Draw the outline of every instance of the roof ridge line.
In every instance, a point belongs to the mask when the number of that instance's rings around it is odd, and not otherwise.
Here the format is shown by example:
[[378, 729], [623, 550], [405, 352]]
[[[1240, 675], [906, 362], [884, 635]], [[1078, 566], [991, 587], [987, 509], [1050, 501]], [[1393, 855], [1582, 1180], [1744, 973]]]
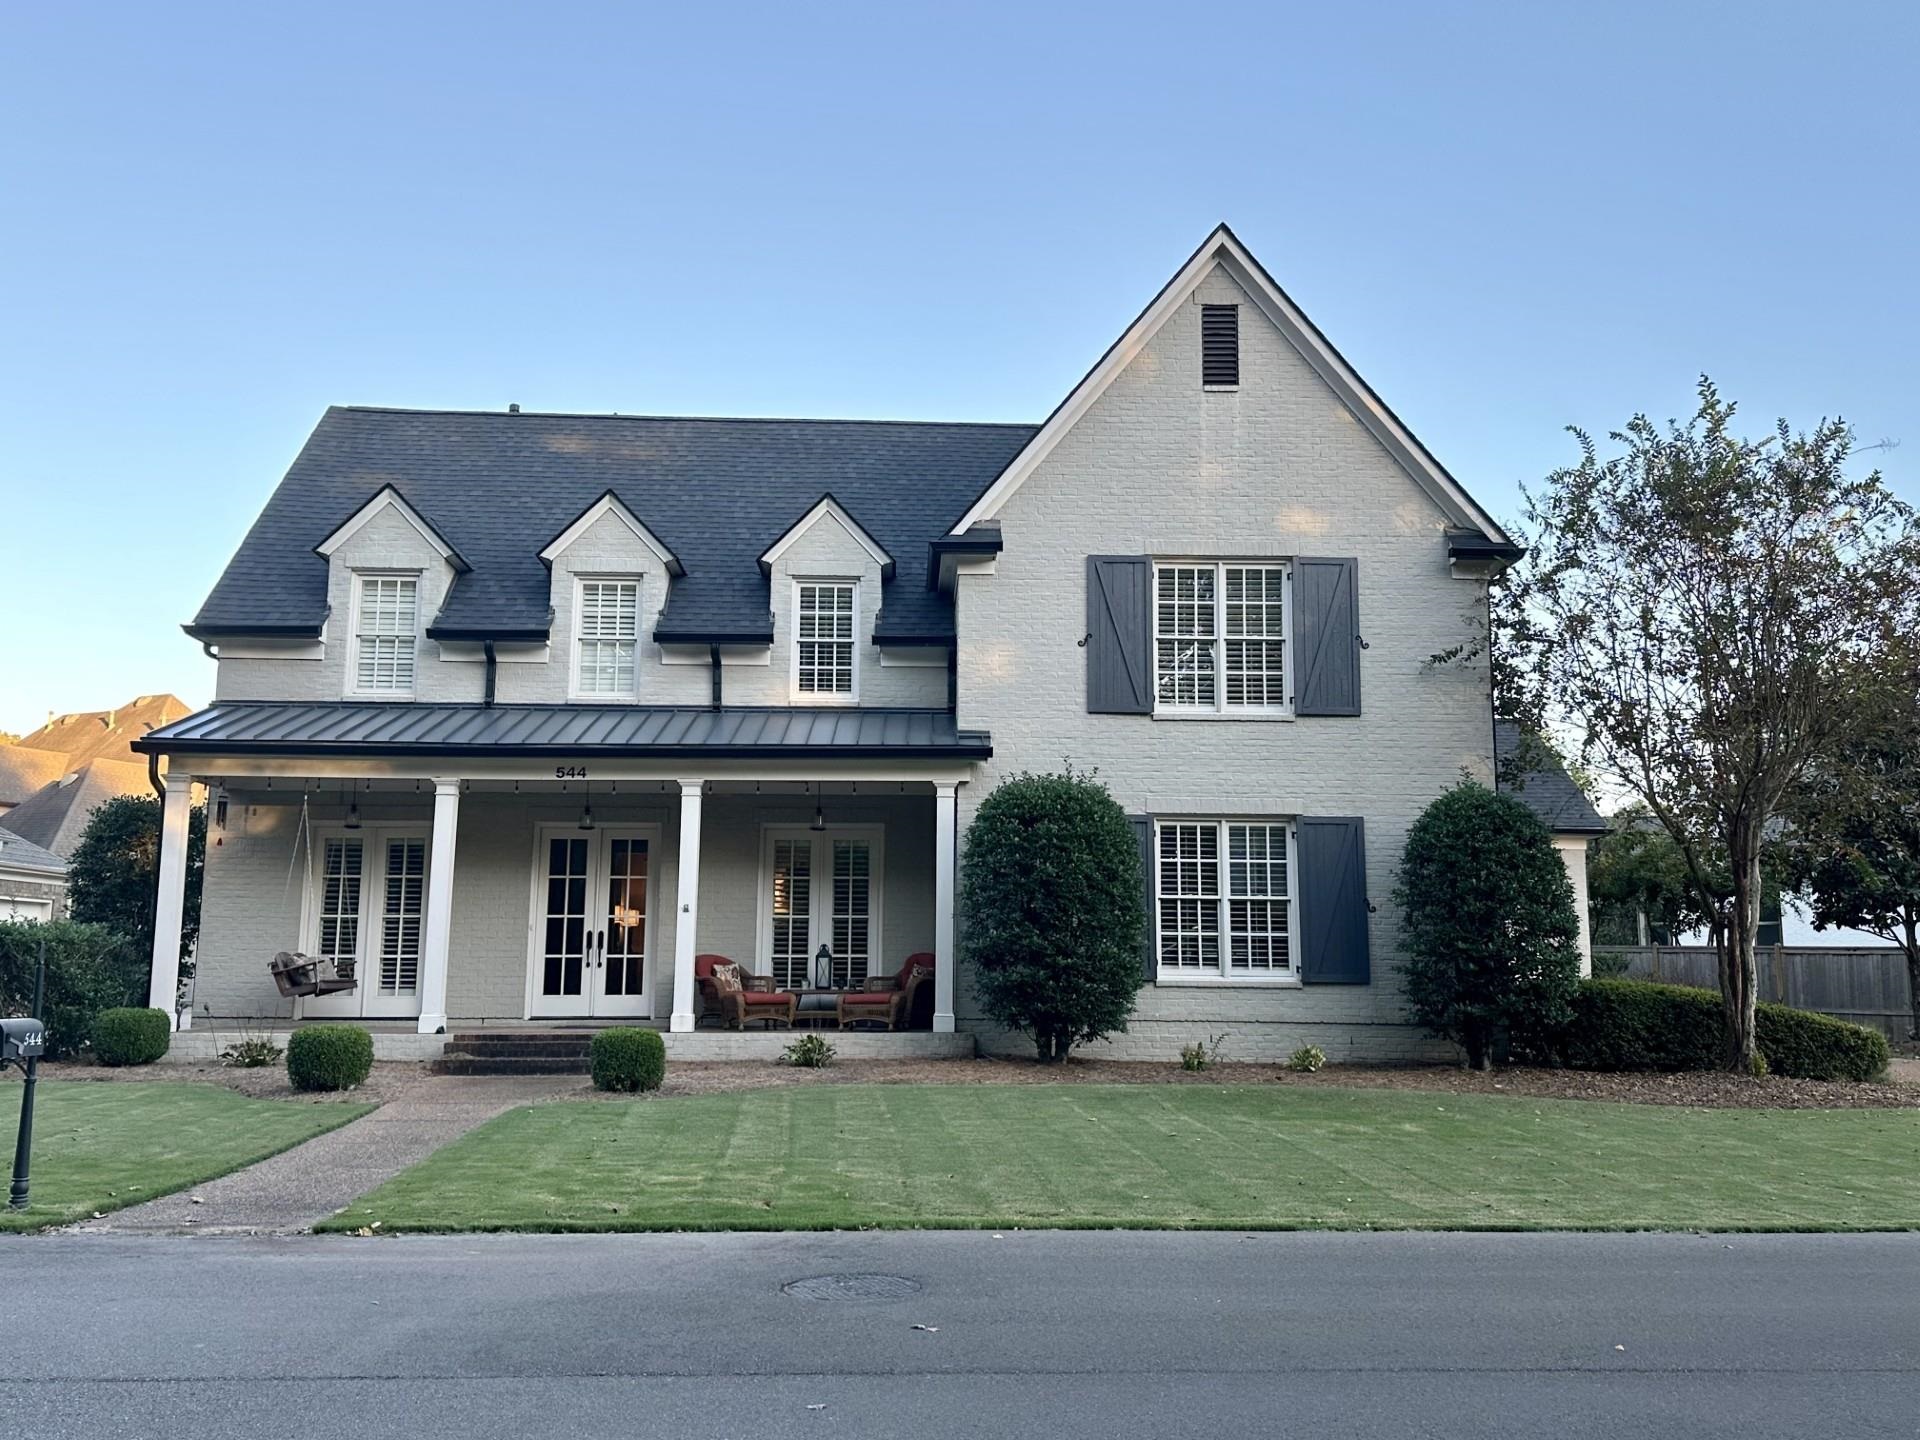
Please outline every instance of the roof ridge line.
[[335, 404], [329, 409], [361, 413], [491, 417], [506, 419], [580, 419], [664, 422], [818, 425], [854, 425], [1002, 429], [1037, 429], [1041, 422], [907, 419], [852, 417], [684, 415], [654, 413], [505, 411], [495, 409], [392, 406], [356, 404]]

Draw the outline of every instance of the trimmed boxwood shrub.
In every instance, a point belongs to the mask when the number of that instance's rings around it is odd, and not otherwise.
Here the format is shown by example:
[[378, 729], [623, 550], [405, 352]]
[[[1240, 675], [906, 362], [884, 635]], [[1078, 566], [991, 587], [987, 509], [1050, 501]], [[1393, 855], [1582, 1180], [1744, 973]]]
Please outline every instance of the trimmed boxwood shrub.
[[287, 1049], [287, 1070], [290, 1083], [298, 1091], [326, 1091], [350, 1089], [364, 1083], [369, 1075], [373, 1059], [372, 1035], [364, 1029], [346, 1025], [325, 1024], [305, 1027], [292, 1032]]
[[657, 1031], [635, 1027], [615, 1027], [596, 1032], [590, 1046], [590, 1069], [594, 1085], [600, 1090], [630, 1092], [658, 1089], [663, 1080], [666, 1066], [665, 1042]]
[[[1573, 1000], [1573, 1017], [1556, 1047], [1563, 1062], [1578, 1069], [1667, 1072], [1718, 1069], [1724, 1054], [1721, 1005], [1716, 993], [1697, 988], [1621, 979], [1583, 979]], [[1757, 1006], [1757, 1044], [1771, 1074], [1807, 1079], [1869, 1081], [1884, 1073], [1890, 1056], [1887, 1041], [1879, 1032], [1827, 1016], [1775, 1004]]]
[[100, 1064], [108, 1066], [133, 1066], [151, 1064], [165, 1055], [169, 1047], [170, 1035], [169, 1016], [159, 1009], [125, 1007], [104, 1010], [95, 1018], [91, 1037], [94, 1054]]

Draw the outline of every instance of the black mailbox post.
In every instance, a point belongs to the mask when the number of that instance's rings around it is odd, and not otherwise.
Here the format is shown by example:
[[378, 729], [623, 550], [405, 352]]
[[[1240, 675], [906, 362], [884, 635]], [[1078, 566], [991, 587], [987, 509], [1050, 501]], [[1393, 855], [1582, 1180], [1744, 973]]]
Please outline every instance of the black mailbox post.
[[43, 1008], [46, 967], [46, 951], [43, 939], [39, 951], [31, 1017], [0, 1020], [0, 1069], [7, 1064], [19, 1064], [25, 1076], [8, 1207], [19, 1211], [28, 1207], [29, 1170], [34, 1100], [37, 1083], [37, 1066], [45, 1045], [45, 1026], [39, 1015]]

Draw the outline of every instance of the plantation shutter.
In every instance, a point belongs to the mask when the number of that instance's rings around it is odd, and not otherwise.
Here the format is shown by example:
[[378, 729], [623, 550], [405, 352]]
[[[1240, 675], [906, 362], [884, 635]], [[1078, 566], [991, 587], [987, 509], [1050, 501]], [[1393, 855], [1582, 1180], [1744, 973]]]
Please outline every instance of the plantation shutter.
[[1302, 980], [1306, 983], [1337, 984], [1370, 984], [1370, 966], [1363, 824], [1359, 817], [1302, 817], [1296, 822], [1297, 902], [1302, 954]]
[[1360, 714], [1360, 641], [1357, 610], [1357, 559], [1301, 558], [1294, 563], [1294, 601], [1296, 714], [1303, 716], [1356, 716]]
[[1151, 983], [1156, 977], [1155, 859], [1153, 822], [1150, 816], [1136, 815], [1127, 817], [1134, 830], [1141, 858], [1144, 908], [1144, 918], [1142, 934], [1142, 964], [1144, 978]]
[[1087, 561], [1087, 713], [1151, 714], [1153, 709], [1151, 643], [1153, 563], [1146, 557], [1090, 556]]

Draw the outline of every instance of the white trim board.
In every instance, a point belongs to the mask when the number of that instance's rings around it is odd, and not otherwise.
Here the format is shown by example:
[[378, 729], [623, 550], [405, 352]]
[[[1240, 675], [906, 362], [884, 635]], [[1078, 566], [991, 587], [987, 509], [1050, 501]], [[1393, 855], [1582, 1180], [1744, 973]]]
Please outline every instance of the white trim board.
[[1487, 511], [1480, 507], [1380, 399], [1224, 224], [1217, 227], [1058, 407], [1010, 464], [948, 532], [957, 537], [977, 523], [992, 518], [1152, 339], [1216, 266], [1232, 278], [1375, 438], [1454, 523], [1479, 530], [1492, 540], [1505, 543], [1510, 538]]
[[672, 576], [685, 575], [684, 567], [669, 547], [659, 540], [610, 489], [585, 510], [545, 547], [539, 553], [539, 558], [548, 566], [604, 515], [612, 514], [621, 521]]
[[330, 559], [334, 552], [374, 518], [391, 508], [403, 517], [438, 554], [460, 572], [464, 573], [471, 569], [467, 563], [443, 536], [389, 484], [385, 486], [350, 518], [314, 547], [314, 553]]
[[881, 544], [870, 535], [832, 495], [828, 493], [764, 551], [758, 562], [764, 572], [770, 573], [774, 563], [818, 521], [830, 515], [881, 569], [884, 577], [891, 578], [895, 568], [894, 560]]

